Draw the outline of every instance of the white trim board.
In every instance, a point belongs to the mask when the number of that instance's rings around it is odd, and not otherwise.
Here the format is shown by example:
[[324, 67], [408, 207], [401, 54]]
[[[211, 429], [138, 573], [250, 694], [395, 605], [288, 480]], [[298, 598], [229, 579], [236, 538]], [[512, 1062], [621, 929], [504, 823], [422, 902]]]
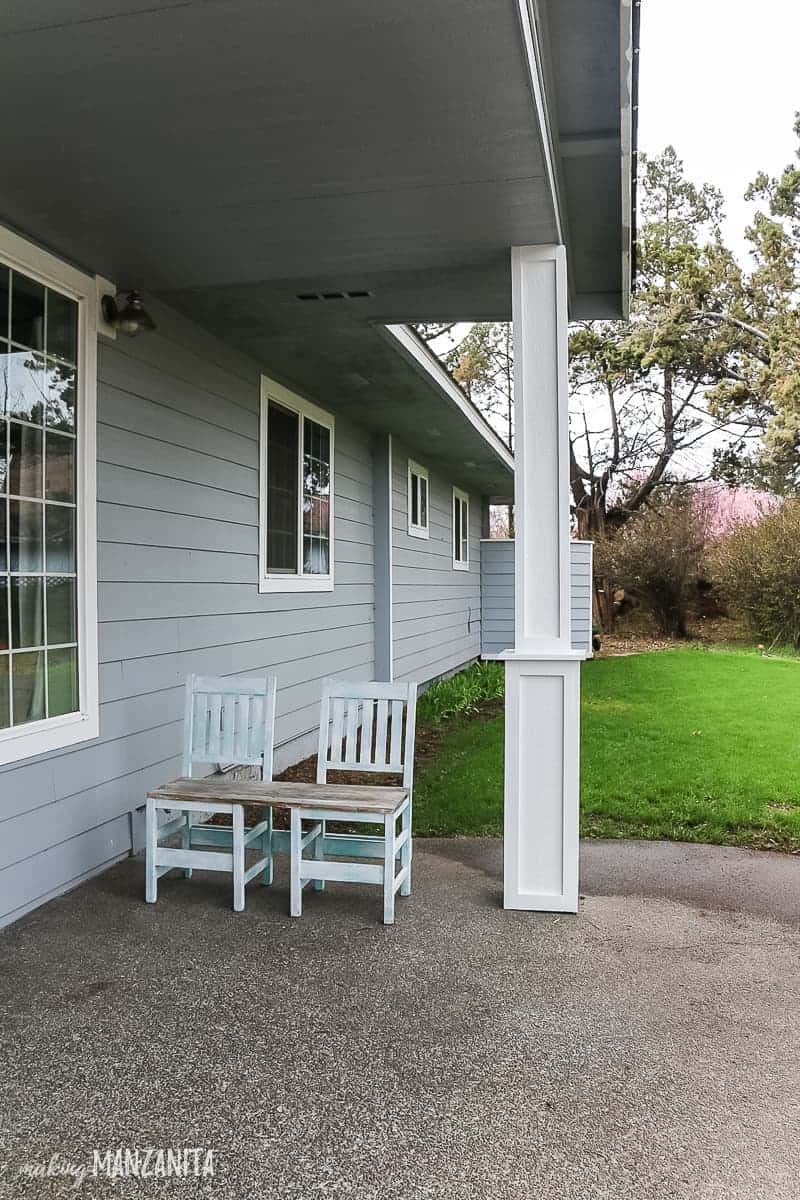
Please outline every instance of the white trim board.
[[392, 525], [393, 447], [392, 434], [374, 434], [372, 444], [374, 531], [374, 614], [375, 678], [392, 680], [394, 673], [393, 603], [393, 529]]
[[549, 102], [542, 47], [542, 21], [537, 0], [516, 0], [532, 95], [540, 134], [547, 177], [551, 197], [558, 243], [566, 243], [566, 222], [560, 174], [559, 161], [554, 140], [554, 125]]
[[635, 222], [633, 177], [636, 133], [634, 115], [634, 106], [637, 70], [636, 56], [638, 52], [635, 35], [636, 5], [630, 0], [622, 0], [620, 28], [620, 68], [621, 88], [620, 105], [622, 220], [622, 318], [627, 320], [630, 310], [631, 291], [633, 284], [633, 263], [634, 253], [633, 242]]

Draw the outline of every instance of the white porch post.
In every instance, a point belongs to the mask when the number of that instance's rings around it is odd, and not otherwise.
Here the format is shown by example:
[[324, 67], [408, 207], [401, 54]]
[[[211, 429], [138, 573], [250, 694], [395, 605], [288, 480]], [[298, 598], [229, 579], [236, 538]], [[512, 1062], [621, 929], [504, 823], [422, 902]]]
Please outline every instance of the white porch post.
[[504, 907], [576, 913], [578, 904], [579, 668], [581, 654], [571, 650], [570, 607], [566, 257], [563, 245], [546, 245], [511, 249], [515, 406], [515, 647], [506, 656], [506, 689]]

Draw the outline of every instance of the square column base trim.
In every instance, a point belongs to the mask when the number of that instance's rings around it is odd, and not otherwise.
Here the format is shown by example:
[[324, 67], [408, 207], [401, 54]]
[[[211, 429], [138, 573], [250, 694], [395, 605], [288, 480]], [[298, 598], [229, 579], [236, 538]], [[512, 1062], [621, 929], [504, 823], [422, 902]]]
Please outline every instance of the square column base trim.
[[514, 653], [506, 657], [504, 871], [504, 907], [508, 909], [577, 913], [578, 909], [579, 708], [581, 652]]

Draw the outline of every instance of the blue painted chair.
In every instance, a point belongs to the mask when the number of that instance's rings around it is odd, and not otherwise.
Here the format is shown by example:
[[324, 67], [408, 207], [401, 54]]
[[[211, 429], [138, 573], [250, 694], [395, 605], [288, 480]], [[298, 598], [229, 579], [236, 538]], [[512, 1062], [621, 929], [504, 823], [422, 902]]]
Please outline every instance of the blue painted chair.
[[[394, 774], [401, 776], [401, 788], [347, 787], [348, 796], [360, 793], [349, 812], [338, 807], [326, 809], [324, 800], [314, 799], [291, 808], [290, 845], [290, 915], [302, 915], [302, 890], [311, 881], [321, 891], [326, 880], [373, 883], [383, 887], [383, 923], [394, 923], [395, 894], [410, 895], [412, 848], [411, 826], [417, 683], [390, 683], [325, 680], [323, 687], [318, 751], [317, 784], [327, 784], [329, 772]], [[360, 862], [325, 857], [325, 849], [335, 845], [336, 837], [326, 835], [326, 820], [382, 825], [382, 836], [347, 837], [348, 843], [359, 843]], [[382, 860], [376, 864], [363, 862], [364, 856]], [[303, 820], [313, 822], [311, 830], [303, 831]], [[397, 801], [386, 798], [396, 790]], [[314, 857], [305, 857], [303, 851], [308, 848]]]
[[[180, 801], [150, 797], [146, 801], [146, 901], [156, 902], [158, 878], [175, 868], [182, 868], [186, 878], [191, 878], [193, 868], [227, 872], [233, 876], [233, 908], [238, 912], [245, 908], [245, 885], [260, 873], [266, 886], [273, 881], [273, 832], [272, 809], [267, 807], [265, 818], [252, 828], [245, 828], [243, 804], [226, 800]], [[192, 675], [187, 679], [182, 774], [189, 780], [196, 766], [260, 766], [262, 781], [271, 782], [277, 681], [272, 676], [210, 677]], [[191, 848], [195, 818], [213, 814], [229, 815], [232, 824], [220, 833], [221, 850]], [[248, 847], [260, 848], [262, 856], [247, 870], [244, 855]], [[181, 847], [167, 846], [161, 843], [180, 834]], [[171, 814], [164, 820], [158, 816], [160, 812]]]

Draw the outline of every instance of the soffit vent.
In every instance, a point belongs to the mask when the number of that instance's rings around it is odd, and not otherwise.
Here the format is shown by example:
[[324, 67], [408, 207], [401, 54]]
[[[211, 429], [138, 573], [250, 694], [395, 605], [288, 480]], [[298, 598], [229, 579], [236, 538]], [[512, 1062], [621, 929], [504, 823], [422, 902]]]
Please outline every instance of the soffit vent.
[[373, 294], [367, 290], [351, 290], [345, 291], [306, 292], [297, 294], [296, 298], [302, 302], [315, 301], [354, 300], [371, 298]]

